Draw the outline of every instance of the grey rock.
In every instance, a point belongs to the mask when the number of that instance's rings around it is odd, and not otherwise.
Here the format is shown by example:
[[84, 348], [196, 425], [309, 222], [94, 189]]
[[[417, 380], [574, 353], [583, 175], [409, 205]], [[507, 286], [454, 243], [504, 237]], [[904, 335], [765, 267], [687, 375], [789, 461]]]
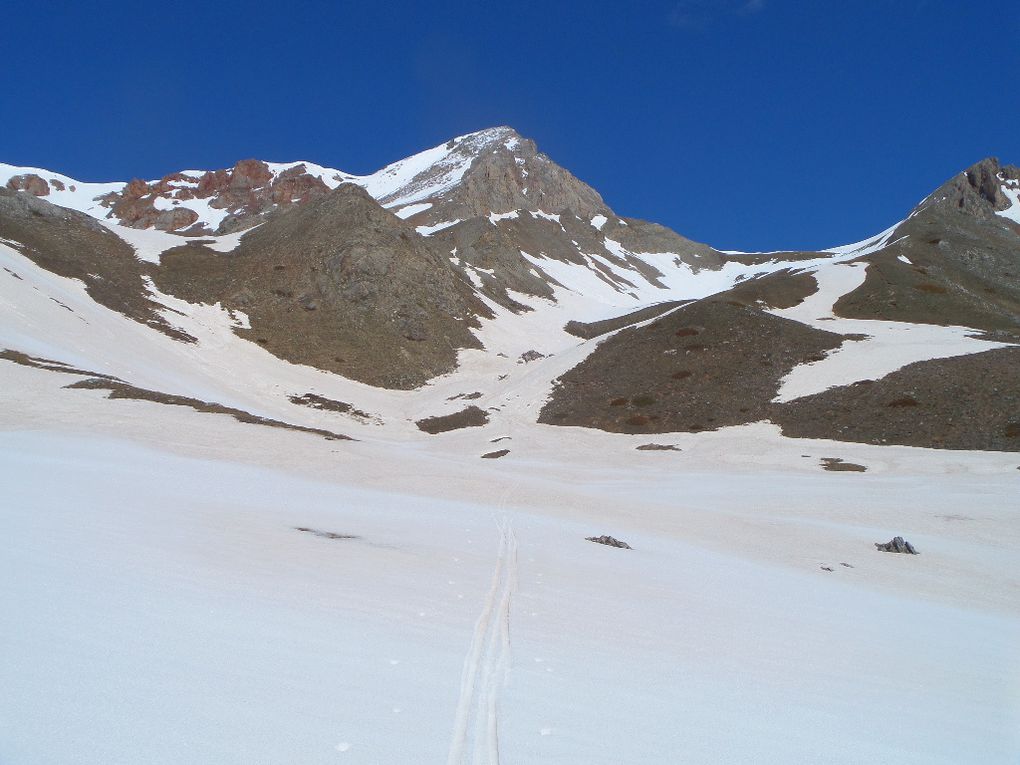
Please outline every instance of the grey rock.
[[603, 535], [596, 537], [586, 537], [586, 540], [596, 543], [613, 547], [624, 549], [632, 549], [630, 545], [609, 535]]
[[912, 544], [906, 541], [901, 536], [897, 536], [887, 543], [875, 543], [876, 548], [880, 551], [915, 555], [919, 554]]

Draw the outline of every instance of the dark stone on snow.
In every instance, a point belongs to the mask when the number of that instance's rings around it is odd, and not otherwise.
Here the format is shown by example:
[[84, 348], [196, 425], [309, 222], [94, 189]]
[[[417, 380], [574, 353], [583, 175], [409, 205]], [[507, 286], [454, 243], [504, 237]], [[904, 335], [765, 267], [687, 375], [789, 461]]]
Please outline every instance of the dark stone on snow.
[[889, 552], [910, 554], [914, 555], [919, 554], [912, 544], [905, 541], [901, 536], [897, 536], [888, 543], [875, 543], [876, 548], [880, 551]]
[[611, 536], [605, 535], [597, 537], [587, 537], [586, 540], [600, 544], [623, 549], [632, 549], [630, 545]]

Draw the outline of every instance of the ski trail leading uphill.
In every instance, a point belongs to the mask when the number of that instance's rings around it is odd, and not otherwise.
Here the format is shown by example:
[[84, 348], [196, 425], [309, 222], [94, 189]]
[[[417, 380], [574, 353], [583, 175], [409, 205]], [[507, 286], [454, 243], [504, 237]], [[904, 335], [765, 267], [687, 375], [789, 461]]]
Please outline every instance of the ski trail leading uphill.
[[492, 582], [473, 632], [472, 641], [463, 666], [460, 695], [447, 765], [499, 765], [499, 693], [505, 682], [510, 665], [510, 610], [517, 583], [517, 540], [509, 522], [505, 520], [499, 525], [500, 541]]

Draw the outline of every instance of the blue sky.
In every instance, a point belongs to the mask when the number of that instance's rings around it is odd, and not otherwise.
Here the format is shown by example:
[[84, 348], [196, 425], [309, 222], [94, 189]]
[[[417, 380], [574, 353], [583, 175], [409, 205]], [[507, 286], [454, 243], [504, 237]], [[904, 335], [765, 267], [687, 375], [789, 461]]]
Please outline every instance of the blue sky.
[[177, 169], [223, 167], [241, 158], [304, 159], [361, 173], [471, 130], [507, 123], [533, 139], [546, 154], [598, 189], [617, 213], [661, 222], [694, 239], [734, 249], [812, 248], [861, 239], [893, 223], [943, 180], [987, 155], [1020, 165], [1020, 75], [1020, 3], [975, 1], [797, 2], [790, 0], [690, 0], [625, 3], [214, 2], [120, 3], [100, 1], [8, 3], [3, 10], [7, 70], [0, 96], [0, 161], [47, 167], [88, 181], [160, 176]]

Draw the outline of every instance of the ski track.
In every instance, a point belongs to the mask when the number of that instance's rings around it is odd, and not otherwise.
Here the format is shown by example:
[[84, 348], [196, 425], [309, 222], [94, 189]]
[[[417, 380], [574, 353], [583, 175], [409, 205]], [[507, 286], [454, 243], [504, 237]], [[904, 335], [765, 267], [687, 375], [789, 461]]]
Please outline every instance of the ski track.
[[447, 765], [499, 765], [499, 694], [507, 678], [511, 659], [510, 615], [513, 596], [517, 587], [517, 543], [515, 534], [508, 520], [504, 519], [498, 523], [500, 540], [492, 582], [473, 632], [471, 644], [463, 666], [460, 693]]

